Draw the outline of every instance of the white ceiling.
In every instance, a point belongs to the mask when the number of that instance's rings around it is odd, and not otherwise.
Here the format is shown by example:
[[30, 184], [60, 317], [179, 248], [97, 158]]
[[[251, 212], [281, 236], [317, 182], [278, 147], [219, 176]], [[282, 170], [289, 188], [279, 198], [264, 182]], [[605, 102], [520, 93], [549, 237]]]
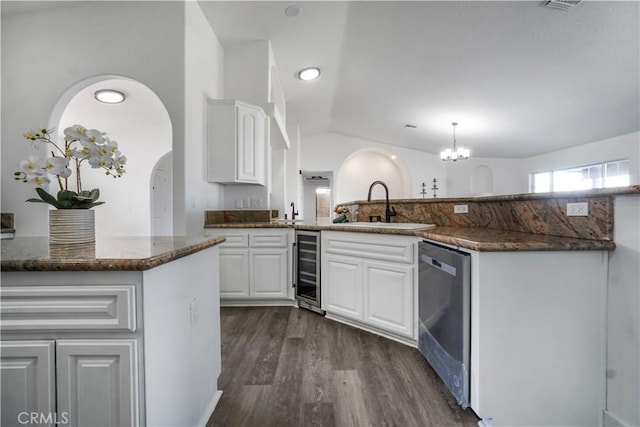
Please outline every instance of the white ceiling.
[[[473, 156], [521, 158], [638, 131], [640, 127], [640, 3], [636, 1], [585, 1], [567, 12], [544, 7], [542, 1], [387, 1], [256, 1], [199, 1], [223, 47], [247, 40], [270, 39], [287, 101], [287, 122], [300, 124], [302, 135], [328, 131], [436, 153], [452, 145], [452, 121], [460, 122], [456, 130], [457, 144], [471, 150]], [[301, 68], [314, 65], [322, 68], [321, 79], [304, 83], [294, 77]], [[297, 17], [286, 17], [283, 10], [293, 3], [302, 10]], [[406, 123], [417, 125], [416, 129], [403, 128]]]

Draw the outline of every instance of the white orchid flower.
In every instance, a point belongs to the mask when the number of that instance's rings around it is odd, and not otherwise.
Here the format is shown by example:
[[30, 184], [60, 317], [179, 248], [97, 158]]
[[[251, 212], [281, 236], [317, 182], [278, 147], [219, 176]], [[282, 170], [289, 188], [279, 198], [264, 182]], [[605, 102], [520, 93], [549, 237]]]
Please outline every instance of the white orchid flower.
[[43, 168], [41, 161], [41, 159], [36, 156], [30, 156], [29, 160], [25, 160], [21, 162], [19, 166], [19, 170], [27, 175], [37, 173]]
[[40, 174], [30, 174], [25, 178], [27, 182], [35, 185], [39, 187], [41, 187], [50, 183], [50, 179]]
[[113, 140], [108, 139], [110, 138], [105, 137], [105, 145], [109, 150], [112, 153], [118, 153], [118, 145], [117, 141]]
[[86, 159], [90, 157], [92, 152], [91, 148], [89, 147], [84, 147], [84, 146], [80, 149], [76, 149], [72, 150], [72, 155], [78, 159]]
[[98, 130], [94, 129], [89, 129], [91, 130], [87, 130], [83, 136], [84, 137], [80, 139], [82, 143], [83, 139], [88, 142], [96, 144], [102, 144], [105, 142], [105, 138], [102, 133]]
[[109, 169], [111, 168], [113, 164], [113, 160], [109, 157], [90, 157], [89, 160], [89, 164], [94, 168], [105, 168]]
[[66, 169], [68, 165], [68, 159], [61, 157], [55, 156], [53, 157], [49, 157], [44, 160], [43, 168], [50, 174], [55, 175], [60, 175]]
[[71, 127], [69, 127], [64, 130], [65, 139], [69, 141], [79, 140], [84, 137], [87, 131], [86, 128], [80, 125], [74, 125]]
[[122, 155], [118, 152], [118, 153], [115, 157], [115, 161], [117, 165], [122, 166], [123, 166], [126, 164], [127, 160], [126, 156]]

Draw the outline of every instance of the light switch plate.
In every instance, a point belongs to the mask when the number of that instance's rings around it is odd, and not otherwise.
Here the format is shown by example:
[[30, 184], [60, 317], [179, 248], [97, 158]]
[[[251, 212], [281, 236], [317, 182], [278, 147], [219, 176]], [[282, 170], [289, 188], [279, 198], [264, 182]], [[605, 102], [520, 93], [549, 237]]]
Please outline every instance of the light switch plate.
[[459, 214], [464, 213], [468, 213], [468, 205], [464, 204], [466, 205], [454, 205], [454, 213]]
[[567, 203], [566, 210], [566, 216], [588, 216], [588, 202], [577, 202], [575, 203]]

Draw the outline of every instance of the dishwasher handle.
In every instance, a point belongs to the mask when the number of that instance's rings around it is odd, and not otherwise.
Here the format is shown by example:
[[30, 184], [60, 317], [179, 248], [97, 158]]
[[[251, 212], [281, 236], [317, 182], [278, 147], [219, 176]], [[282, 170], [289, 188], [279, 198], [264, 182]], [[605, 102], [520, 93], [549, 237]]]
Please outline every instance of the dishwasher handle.
[[420, 254], [420, 260], [427, 265], [438, 269], [450, 275], [455, 277], [457, 274], [457, 269], [453, 266], [443, 262], [437, 260], [424, 254]]

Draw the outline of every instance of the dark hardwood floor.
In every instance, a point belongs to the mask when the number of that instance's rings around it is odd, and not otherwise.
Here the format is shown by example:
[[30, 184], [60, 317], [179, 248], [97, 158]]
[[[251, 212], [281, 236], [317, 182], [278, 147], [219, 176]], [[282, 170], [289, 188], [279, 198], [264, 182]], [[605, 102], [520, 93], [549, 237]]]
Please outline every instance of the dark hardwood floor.
[[209, 421], [208, 426], [424, 426], [477, 426], [478, 419], [471, 409], [462, 410], [450, 395], [441, 381], [416, 349], [398, 343], [330, 320], [306, 310], [289, 307], [259, 307], [255, 308], [223, 308], [221, 316], [222, 328], [222, 371], [218, 385], [224, 393], [215, 411]]

